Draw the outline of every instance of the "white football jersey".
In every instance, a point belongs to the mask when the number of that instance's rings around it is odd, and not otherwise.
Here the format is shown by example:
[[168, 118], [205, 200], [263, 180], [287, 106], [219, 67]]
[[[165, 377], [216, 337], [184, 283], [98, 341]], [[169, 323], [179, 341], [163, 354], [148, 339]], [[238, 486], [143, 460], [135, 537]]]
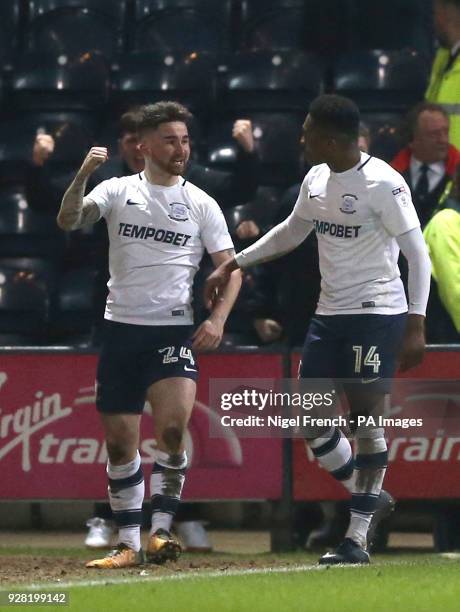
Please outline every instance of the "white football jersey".
[[107, 180], [97, 186], [86, 196], [97, 204], [107, 224], [110, 243], [109, 250], [110, 279], [108, 285], [109, 291], [105, 314], [106, 319], [124, 323], [143, 325], [182, 325], [194, 323], [191, 304], [193, 279], [205, 249], [211, 254], [234, 247], [222, 212], [216, 201], [199, 188], [180, 177], [178, 183], [169, 187], [150, 184], [143, 172], [135, 175]]
[[407, 311], [407, 303], [398, 265], [399, 248], [394, 238], [420, 225], [411, 197], [410, 189], [400, 174], [383, 161], [362, 153], [360, 162], [354, 167], [342, 173], [333, 173], [326, 163], [313, 167], [304, 179], [294, 211], [298, 216], [313, 223], [317, 235], [321, 277], [321, 291], [316, 313], [323, 315], [368, 313], [383, 314], [399, 314]]

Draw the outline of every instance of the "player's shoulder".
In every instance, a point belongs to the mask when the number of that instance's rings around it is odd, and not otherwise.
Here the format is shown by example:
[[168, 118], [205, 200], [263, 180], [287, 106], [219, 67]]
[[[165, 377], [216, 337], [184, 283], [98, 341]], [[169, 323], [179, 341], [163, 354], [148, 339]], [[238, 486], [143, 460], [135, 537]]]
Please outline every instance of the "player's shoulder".
[[[304, 178], [301, 185], [300, 192], [305, 198], [309, 193], [313, 184], [318, 181], [322, 183], [327, 179], [330, 174], [330, 170], [329, 166], [325, 163], [313, 166], [312, 166]], [[315, 189], [314, 185], [312, 189]]]
[[139, 174], [132, 174], [134, 175], [120, 176], [114, 176], [105, 179], [100, 182], [99, 185], [103, 185], [115, 192], [120, 191], [129, 186], [134, 186], [138, 184], [141, 179]]
[[114, 180], [118, 182], [116, 183], [121, 186], [129, 185], [130, 186], [137, 186], [141, 184], [143, 180], [141, 173], [131, 174], [122, 176], [114, 177]]
[[305, 177], [304, 182], [305, 184], [309, 184], [316, 178], [326, 175], [330, 175], [330, 168], [326, 163], [322, 163], [311, 167]]
[[406, 186], [406, 182], [402, 175], [385, 161], [372, 155], [363, 165], [361, 171], [367, 180], [379, 186], [383, 189], [394, 188], [401, 186]]

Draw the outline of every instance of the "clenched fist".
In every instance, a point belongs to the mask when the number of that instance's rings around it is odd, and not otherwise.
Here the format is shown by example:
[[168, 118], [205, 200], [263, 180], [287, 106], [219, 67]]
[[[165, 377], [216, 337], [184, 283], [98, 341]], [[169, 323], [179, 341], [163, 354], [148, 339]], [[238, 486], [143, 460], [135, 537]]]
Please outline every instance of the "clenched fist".
[[34, 142], [33, 149], [32, 160], [33, 158], [33, 164], [37, 166], [43, 166], [44, 164], [52, 154], [54, 152], [55, 144], [54, 138], [49, 134], [37, 134]]
[[241, 222], [236, 229], [236, 234], [239, 239], [244, 240], [248, 239], [255, 238], [260, 234], [260, 229], [254, 221], [250, 220], [246, 220]]
[[107, 148], [103, 147], [92, 147], [88, 153], [79, 171], [80, 176], [88, 177], [101, 165], [107, 161], [108, 157], [108, 152]]
[[235, 121], [233, 127], [232, 136], [245, 151], [249, 153], [254, 150], [254, 141], [251, 121], [246, 119], [239, 119]]

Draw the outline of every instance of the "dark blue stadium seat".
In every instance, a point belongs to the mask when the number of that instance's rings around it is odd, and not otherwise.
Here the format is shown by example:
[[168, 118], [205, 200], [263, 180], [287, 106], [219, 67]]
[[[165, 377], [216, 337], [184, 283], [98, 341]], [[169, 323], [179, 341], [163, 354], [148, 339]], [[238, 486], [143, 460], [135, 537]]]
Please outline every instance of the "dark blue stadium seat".
[[47, 258], [31, 257], [0, 257], [0, 268], [18, 272], [22, 272], [26, 275], [32, 273], [37, 278], [44, 280], [51, 294], [56, 287], [58, 272], [62, 261]]
[[415, 48], [423, 54], [429, 54], [433, 47], [432, 24], [432, 0], [388, 0], [380, 1], [358, 0], [351, 0], [349, 3], [351, 7], [351, 19], [352, 27], [350, 31], [354, 48], [369, 49], [387, 49], [396, 50], [408, 47]]
[[51, 333], [54, 338], [59, 338], [63, 336], [75, 335], [79, 335], [90, 332], [94, 322], [94, 308], [93, 301], [96, 272], [90, 268], [79, 268], [69, 270], [62, 275], [59, 284], [56, 304], [51, 321]]
[[387, 51], [383, 50], [359, 51], [341, 55], [336, 64], [334, 76], [334, 88], [339, 94], [351, 97], [360, 107], [362, 111], [370, 110], [381, 111], [404, 111], [421, 99], [425, 90], [429, 75], [430, 65], [417, 51], [408, 49], [400, 51]]
[[150, 50], [162, 53], [175, 51], [180, 52], [191, 52], [206, 51], [218, 54], [229, 50], [231, 40], [231, 24], [232, 4], [231, 0], [221, 0], [217, 2], [213, 0], [135, 0], [135, 21], [132, 37], [132, 46], [134, 50]]
[[8, 160], [14, 163], [31, 160], [32, 146], [37, 134], [42, 133], [52, 134], [55, 142], [55, 148], [52, 159], [57, 162], [80, 162], [83, 154], [87, 151], [94, 141], [93, 131], [95, 127], [92, 118], [86, 114], [62, 111], [63, 112], [25, 112], [0, 122], [0, 160]]
[[49, 133], [55, 138], [55, 149], [50, 162], [57, 166], [72, 169], [78, 166], [94, 140], [93, 134], [95, 118], [87, 114], [67, 112], [23, 112], [0, 122], [0, 184], [20, 184], [26, 182], [32, 155], [32, 148], [37, 133]]
[[49, 297], [46, 283], [35, 273], [0, 267], [0, 340], [3, 344], [17, 342], [22, 336], [24, 344], [28, 338], [28, 344], [40, 343], [44, 341], [49, 308]]
[[[277, 221], [280, 203], [284, 190], [276, 187], [262, 185], [258, 187], [255, 197], [251, 201], [247, 203], [246, 208], [247, 218], [253, 219], [261, 229], [262, 233], [266, 233]], [[297, 163], [296, 169], [299, 167]]]
[[242, 0], [242, 24], [239, 48], [255, 50], [287, 50], [292, 49], [313, 51], [324, 55], [328, 55], [347, 48], [348, 44], [348, 29], [349, 13], [347, 9], [347, 4], [340, 0]]
[[97, 109], [104, 105], [108, 97], [109, 79], [109, 67], [101, 55], [88, 53], [82, 58], [71, 59], [67, 57], [57, 58], [47, 55], [31, 54], [21, 57], [15, 62], [11, 82], [11, 89], [9, 93], [12, 107], [16, 109], [77, 110]]
[[369, 114], [363, 113], [362, 118], [368, 127], [370, 132], [370, 153], [375, 156], [384, 160], [390, 162], [403, 145], [400, 128], [404, 115], [393, 113], [375, 113]]
[[19, 30], [20, 12], [21, 5], [20, 0], [9, 0], [0, 2], [0, 61], [2, 64], [9, 63], [13, 58], [20, 44], [20, 34]]
[[91, 12], [97, 13], [111, 18], [121, 25], [125, 17], [127, 0], [28, 0], [28, 5], [29, 19], [33, 20], [44, 15], [58, 10], [67, 9], [85, 9]]
[[297, 110], [306, 113], [310, 102], [320, 93], [323, 85], [322, 65], [320, 59], [314, 55], [296, 51], [281, 52], [261, 51], [235, 54], [226, 64], [219, 83], [219, 110], [227, 111], [237, 109], [241, 112], [252, 110], [260, 111]]
[[106, 0], [29, 0], [29, 22], [25, 31], [26, 48], [30, 51], [56, 56], [64, 56], [76, 57], [89, 53], [98, 53], [107, 58], [111, 58], [124, 47], [124, 38], [125, 2]]
[[188, 106], [191, 111], [203, 114], [208, 112], [214, 96], [216, 67], [213, 58], [205, 54], [186, 54], [172, 53], [164, 55], [154, 55], [150, 52], [142, 52], [125, 55], [118, 63], [112, 81], [112, 99], [117, 107], [125, 108], [132, 105], [146, 103], [153, 103], [160, 100], [169, 99], [177, 100]]
[[259, 186], [255, 198], [249, 202], [225, 210], [224, 214], [230, 234], [234, 237], [236, 236], [236, 231], [241, 222], [248, 220], [252, 220], [256, 223], [263, 233], [273, 226], [275, 216], [279, 208], [279, 203], [283, 191], [275, 187], [265, 186]]
[[32, 211], [28, 206], [24, 193], [15, 188], [0, 190], [0, 257], [29, 257], [48, 258], [61, 257], [64, 251], [65, 241], [65, 233], [58, 228], [55, 216]]
[[[301, 128], [305, 114], [283, 113], [246, 113], [245, 117], [252, 119], [255, 144], [261, 159], [261, 184], [266, 185], [286, 187], [298, 181], [298, 169], [299, 165]], [[230, 169], [236, 158], [236, 145], [231, 136], [233, 121], [236, 117], [231, 120], [225, 120], [216, 124], [210, 128], [208, 140], [208, 163], [217, 167]]]

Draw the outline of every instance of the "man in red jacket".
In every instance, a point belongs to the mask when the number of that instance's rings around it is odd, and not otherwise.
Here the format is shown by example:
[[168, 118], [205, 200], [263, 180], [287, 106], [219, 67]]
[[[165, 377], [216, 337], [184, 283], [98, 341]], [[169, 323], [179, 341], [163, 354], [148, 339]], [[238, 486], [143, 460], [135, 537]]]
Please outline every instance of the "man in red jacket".
[[445, 110], [437, 104], [422, 102], [414, 107], [410, 112], [407, 119], [407, 147], [401, 150], [391, 163], [393, 167], [404, 176], [412, 191], [413, 201], [423, 228], [431, 217], [448, 184], [452, 180], [456, 166], [460, 161], [460, 151], [449, 143], [449, 118]]

